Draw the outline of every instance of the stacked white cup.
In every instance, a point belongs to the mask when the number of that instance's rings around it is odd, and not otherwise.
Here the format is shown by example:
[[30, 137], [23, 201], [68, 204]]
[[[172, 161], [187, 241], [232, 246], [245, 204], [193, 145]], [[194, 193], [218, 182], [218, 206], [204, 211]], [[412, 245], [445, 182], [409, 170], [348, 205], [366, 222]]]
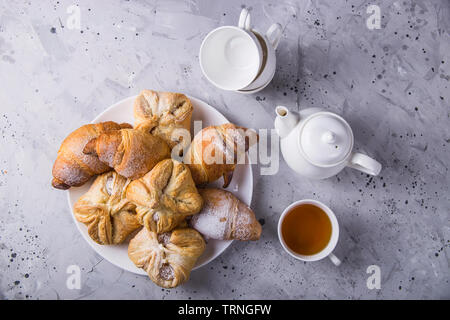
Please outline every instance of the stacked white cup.
[[263, 89], [270, 83], [274, 76], [276, 68], [276, 57], [275, 52], [282, 34], [282, 29], [279, 23], [273, 24], [264, 35], [251, 28], [251, 23], [249, 11], [244, 8], [240, 15], [238, 26], [223, 26], [213, 30], [206, 36], [202, 43], [199, 56], [200, 64], [203, 73], [208, 80], [217, 87], [225, 90], [243, 93], [254, 93]]

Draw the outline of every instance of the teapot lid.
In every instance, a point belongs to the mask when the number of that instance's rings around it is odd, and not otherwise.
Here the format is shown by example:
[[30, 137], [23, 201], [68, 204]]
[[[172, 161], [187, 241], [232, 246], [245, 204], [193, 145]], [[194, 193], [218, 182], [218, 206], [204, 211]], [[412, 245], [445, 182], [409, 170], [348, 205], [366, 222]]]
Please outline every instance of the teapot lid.
[[335, 165], [347, 158], [353, 147], [353, 134], [349, 125], [342, 117], [330, 112], [318, 112], [308, 117], [302, 127], [299, 138], [300, 147], [307, 159], [312, 163], [318, 166], [330, 166]]

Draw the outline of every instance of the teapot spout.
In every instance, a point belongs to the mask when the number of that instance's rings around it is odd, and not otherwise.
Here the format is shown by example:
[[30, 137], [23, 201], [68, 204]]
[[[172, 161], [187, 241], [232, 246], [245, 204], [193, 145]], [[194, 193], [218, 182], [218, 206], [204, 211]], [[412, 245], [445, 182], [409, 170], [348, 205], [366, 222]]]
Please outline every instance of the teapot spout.
[[289, 111], [286, 107], [282, 106], [277, 106], [275, 110], [275, 112], [277, 116], [275, 120], [274, 126], [277, 133], [280, 137], [280, 138], [284, 138], [289, 135], [289, 134], [296, 126], [299, 121], [299, 117], [298, 114]]

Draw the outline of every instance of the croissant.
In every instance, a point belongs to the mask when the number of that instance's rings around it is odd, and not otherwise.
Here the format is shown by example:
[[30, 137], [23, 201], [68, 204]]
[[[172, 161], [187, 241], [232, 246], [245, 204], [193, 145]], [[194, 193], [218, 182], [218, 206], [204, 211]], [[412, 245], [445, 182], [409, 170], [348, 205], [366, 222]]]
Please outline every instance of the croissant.
[[158, 163], [151, 171], [141, 178], [130, 183], [127, 188], [126, 193], [126, 197], [131, 201], [137, 205], [136, 210], [139, 220], [146, 228], [154, 232], [160, 233], [172, 230], [182, 222], [188, 216], [194, 215], [200, 211], [203, 203], [202, 197], [200, 196], [192, 179], [191, 174], [187, 166], [182, 163], [172, 159], [167, 159]]
[[196, 215], [189, 221], [189, 225], [208, 238], [222, 240], [259, 240], [262, 229], [260, 224], [256, 219], [254, 212], [250, 208], [231, 193], [227, 191], [219, 189], [198, 189], [204, 201], [204, 205], [202, 211]]
[[97, 177], [87, 193], [86, 193], [74, 204], [74, 215], [77, 220], [87, 225], [90, 237], [97, 243], [106, 245], [122, 243], [130, 234], [141, 226], [137, 218], [135, 211], [135, 205], [125, 198], [124, 190], [130, 181], [115, 172], [111, 171]]
[[249, 147], [257, 142], [259, 137], [253, 130], [237, 126], [231, 123], [221, 125], [206, 127], [196, 134], [183, 160], [188, 166], [191, 171], [194, 181], [197, 185], [212, 182], [223, 176], [225, 189], [231, 181], [233, 172], [237, 163], [242, 163], [246, 151], [248, 151]]
[[159, 234], [152, 232], [144, 228], [129, 242], [128, 253], [129, 257], [136, 266], [145, 270], [148, 274], [151, 280], [159, 286], [166, 288], [173, 288], [187, 281], [191, 270], [194, 266], [199, 256], [204, 252], [206, 245], [204, 240], [198, 232], [190, 228], [178, 228], [170, 232]]
[[87, 154], [97, 155], [99, 160], [112, 167], [121, 175], [132, 180], [140, 178], [154, 167], [161, 160], [170, 157], [170, 150], [166, 143], [161, 139], [150, 134], [147, 130], [137, 129], [123, 129], [121, 130], [104, 133], [88, 142], [83, 151]]
[[182, 138], [176, 138], [173, 134], [176, 129], [185, 129], [189, 133], [193, 108], [191, 101], [184, 94], [167, 92], [161, 92], [150, 90], [143, 90], [136, 99], [134, 103], [134, 114], [136, 128], [148, 121], [156, 122], [156, 126], [152, 128], [151, 133], [156, 136], [161, 138], [168, 144], [171, 149], [180, 142]]
[[73, 186], [80, 186], [89, 180], [92, 176], [103, 173], [111, 169], [108, 165], [102, 162], [96, 157], [91, 155], [87, 155], [82, 152], [86, 144], [94, 138], [96, 138], [103, 133], [116, 131], [122, 128], [128, 128], [132, 126], [128, 124], [119, 124], [110, 121], [101, 123], [84, 125], [68, 135], [62, 143], [53, 166], [52, 175], [53, 175], [52, 186], [59, 189], [67, 189]]

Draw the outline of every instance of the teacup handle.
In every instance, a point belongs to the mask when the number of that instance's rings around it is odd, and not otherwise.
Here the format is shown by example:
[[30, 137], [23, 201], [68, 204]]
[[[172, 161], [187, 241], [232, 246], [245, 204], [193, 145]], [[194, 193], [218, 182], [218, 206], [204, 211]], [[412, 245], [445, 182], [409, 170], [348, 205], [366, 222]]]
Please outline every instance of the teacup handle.
[[375, 176], [379, 174], [381, 170], [382, 166], [379, 162], [364, 154], [360, 153], [353, 153], [353, 154], [350, 159], [348, 166], [368, 174], [371, 175]]
[[243, 9], [242, 9], [239, 20], [238, 25], [239, 28], [249, 31], [251, 30], [251, 21], [249, 11], [245, 8]]
[[282, 34], [282, 28], [280, 24], [278, 23], [273, 23], [269, 28], [266, 33], [266, 37], [274, 49], [274, 51], [277, 47], [281, 38]]
[[332, 262], [335, 266], [339, 266], [341, 264], [341, 260], [332, 253], [331, 252], [328, 256]]

